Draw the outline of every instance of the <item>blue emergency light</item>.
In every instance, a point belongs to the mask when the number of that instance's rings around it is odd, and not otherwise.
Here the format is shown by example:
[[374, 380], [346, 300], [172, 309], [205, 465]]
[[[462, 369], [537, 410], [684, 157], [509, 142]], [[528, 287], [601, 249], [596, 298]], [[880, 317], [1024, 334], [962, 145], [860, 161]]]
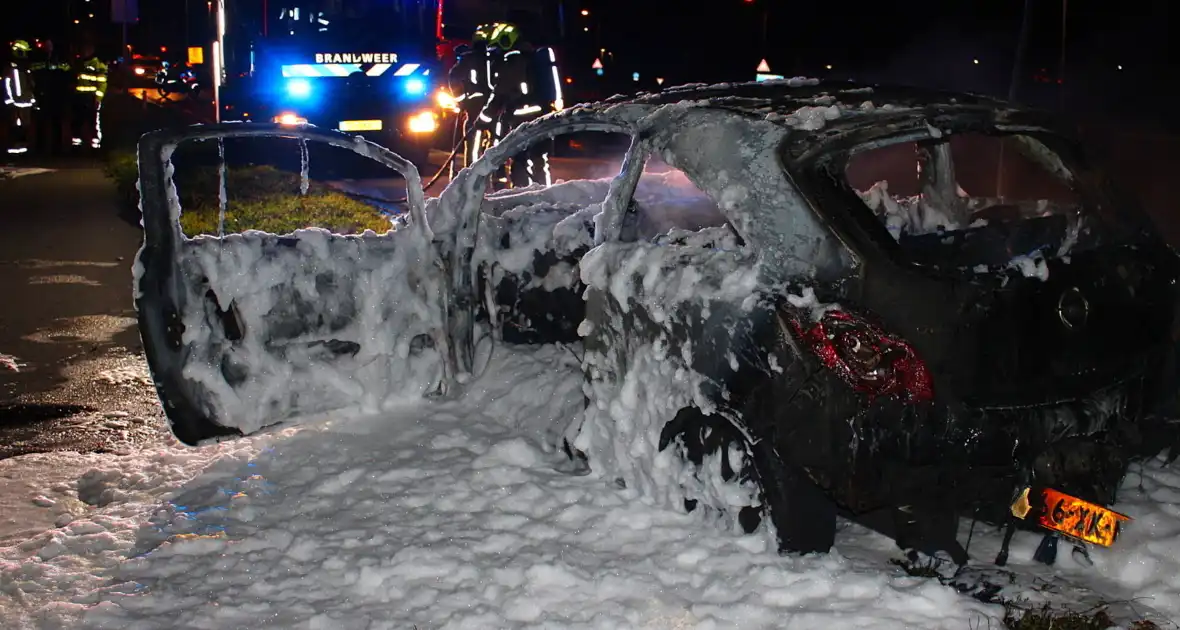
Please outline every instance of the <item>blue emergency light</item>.
[[287, 94], [293, 98], [302, 99], [309, 97], [312, 91], [311, 83], [307, 79], [297, 78], [287, 80], [286, 87]]
[[427, 89], [427, 86], [425, 81], [419, 78], [410, 78], [405, 81], [403, 87], [406, 92], [411, 95], [421, 95], [425, 93]]

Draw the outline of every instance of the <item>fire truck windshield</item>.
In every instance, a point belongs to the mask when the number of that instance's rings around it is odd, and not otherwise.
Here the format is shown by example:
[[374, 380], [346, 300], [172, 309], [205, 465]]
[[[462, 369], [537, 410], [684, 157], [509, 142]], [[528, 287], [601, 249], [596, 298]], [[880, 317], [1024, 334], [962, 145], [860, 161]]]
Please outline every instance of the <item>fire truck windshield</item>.
[[272, 35], [281, 39], [290, 38], [330, 45], [336, 44], [357, 46], [372, 45], [393, 41], [406, 45], [432, 45], [437, 11], [436, 0], [302, 0], [280, 8], [277, 24], [272, 22]]

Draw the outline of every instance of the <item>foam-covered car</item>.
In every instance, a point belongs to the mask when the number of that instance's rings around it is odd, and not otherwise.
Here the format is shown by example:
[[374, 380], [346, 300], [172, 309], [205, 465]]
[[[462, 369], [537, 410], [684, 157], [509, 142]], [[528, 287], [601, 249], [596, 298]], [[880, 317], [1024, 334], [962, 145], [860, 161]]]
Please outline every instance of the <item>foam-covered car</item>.
[[[475, 370], [475, 341], [488, 333], [506, 343], [578, 343], [585, 380], [586, 411], [553, 433], [576, 467], [681, 509], [708, 511], [752, 530], [773, 525], [783, 552], [829, 550], [841, 513], [886, 531], [903, 547], [967, 559], [955, 533], [959, 518], [1044, 528], [1079, 544], [1111, 545], [1125, 517], [1109, 509], [1130, 461], [1159, 451], [1169, 433], [1177, 258], [1138, 208], [1093, 168], [1073, 136], [1046, 115], [980, 97], [910, 89], [794, 81], [689, 87], [569, 109], [520, 127], [428, 201], [412, 164], [372, 144], [330, 131], [227, 124], [150, 134], [139, 145], [145, 240], [136, 268], [136, 304], [149, 364], [174, 433], [187, 444], [247, 434], [322, 413], [373, 412], [413, 397], [459, 395]], [[408, 189], [409, 224], [387, 233], [344, 236], [317, 230], [188, 238], [181, 233], [169, 159], [180, 141], [277, 134], [350, 148], [403, 173]], [[556, 135], [593, 132], [625, 135], [631, 143], [614, 177], [487, 194], [488, 180], [514, 153]], [[658, 161], [675, 169], [663, 174], [647, 168]]]

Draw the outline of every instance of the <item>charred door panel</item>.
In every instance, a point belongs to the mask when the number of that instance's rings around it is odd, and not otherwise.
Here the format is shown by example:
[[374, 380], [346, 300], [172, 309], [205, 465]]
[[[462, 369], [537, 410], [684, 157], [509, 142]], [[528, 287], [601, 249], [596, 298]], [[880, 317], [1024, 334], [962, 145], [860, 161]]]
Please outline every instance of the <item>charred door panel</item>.
[[[484, 309], [495, 309], [491, 316], [501, 325], [504, 341], [523, 344], [579, 341], [577, 329], [585, 317], [584, 285], [580, 279], [579, 261], [593, 244], [593, 216], [601, 199], [587, 198], [583, 204], [552, 204], [543, 201], [514, 208], [498, 216], [486, 213], [481, 219], [481, 241], [489, 245], [477, 251], [474, 263], [480, 267], [479, 280], [485, 300]], [[604, 196], [610, 180], [596, 182]], [[535, 195], [543, 200], [545, 190]]]
[[[340, 134], [310, 129], [291, 130], [271, 125], [228, 125], [178, 132], [162, 131], [146, 136], [139, 146], [145, 241], [137, 261], [136, 304], [149, 365], [174, 433], [186, 443], [255, 431], [286, 420], [344, 408], [375, 411], [389, 402], [438, 390], [453, 376], [444, 324], [442, 273], [424, 218], [420, 181], [413, 165], [381, 148]], [[300, 230], [285, 237], [261, 232], [189, 239], [181, 233], [170, 159], [175, 146], [182, 141], [271, 135], [290, 136], [349, 148], [405, 175], [413, 224], [409, 227], [381, 235], [343, 236], [316, 229]]]

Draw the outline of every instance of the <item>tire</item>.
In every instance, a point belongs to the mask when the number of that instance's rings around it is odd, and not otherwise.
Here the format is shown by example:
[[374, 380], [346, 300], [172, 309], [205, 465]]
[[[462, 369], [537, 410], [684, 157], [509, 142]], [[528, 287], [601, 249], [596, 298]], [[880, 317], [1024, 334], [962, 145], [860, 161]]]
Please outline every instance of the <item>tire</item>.
[[[729, 420], [717, 414], [706, 415], [695, 407], [687, 407], [680, 410], [674, 418], [662, 428], [658, 447], [662, 451], [670, 447], [677, 448], [681, 457], [702, 472], [705, 457], [720, 455], [722, 481], [732, 483], [753, 482], [760, 487], [755, 468], [745, 464], [753, 460], [753, 454], [746, 438]], [[754, 533], [761, 524], [764, 508], [760, 505], [742, 506], [734, 516], [746, 534]], [[685, 493], [684, 508], [689, 512], [695, 511], [704, 497], [692, 497]], [[734, 446], [741, 452], [743, 461], [739, 466], [730, 459], [730, 453]], [[719, 510], [719, 506], [705, 506]]]
[[[746, 534], [754, 533], [767, 518], [774, 527], [780, 554], [827, 553], [835, 542], [837, 507], [807, 476], [784, 463], [769, 440], [759, 440], [751, 444], [744, 435], [726, 419], [716, 414], [708, 417], [694, 407], [682, 409], [662, 430], [659, 444], [660, 450], [677, 443], [685, 459], [699, 467], [707, 455], [728, 452], [730, 446], [738, 445], [753, 465], [736, 472], [726, 456], [722, 461], [722, 478], [726, 481], [751, 481], [759, 487], [760, 505], [742, 507], [735, 516]], [[685, 509], [692, 513], [698, 506], [697, 499], [685, 497]]]

